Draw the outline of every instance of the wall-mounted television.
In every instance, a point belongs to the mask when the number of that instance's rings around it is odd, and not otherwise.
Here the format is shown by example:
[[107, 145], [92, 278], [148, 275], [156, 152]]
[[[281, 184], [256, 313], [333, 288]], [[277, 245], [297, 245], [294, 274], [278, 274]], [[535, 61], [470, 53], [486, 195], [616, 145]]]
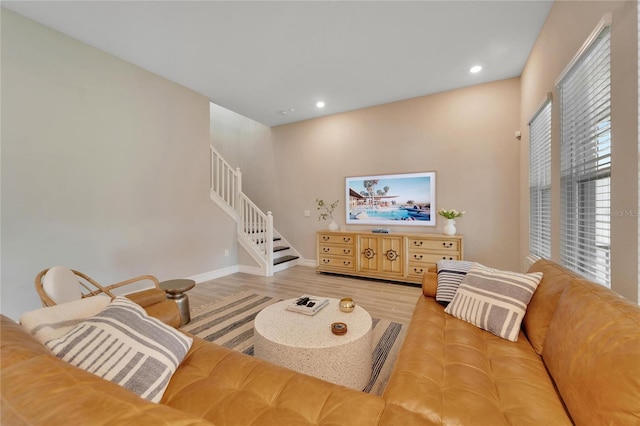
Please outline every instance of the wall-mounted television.
[[413, 173], [351, 177], [346, 177], [346, 223], [358, 225], [381, 225], [436, 226], [435, 187], [435, 172], [424, 172], [422, 173]]

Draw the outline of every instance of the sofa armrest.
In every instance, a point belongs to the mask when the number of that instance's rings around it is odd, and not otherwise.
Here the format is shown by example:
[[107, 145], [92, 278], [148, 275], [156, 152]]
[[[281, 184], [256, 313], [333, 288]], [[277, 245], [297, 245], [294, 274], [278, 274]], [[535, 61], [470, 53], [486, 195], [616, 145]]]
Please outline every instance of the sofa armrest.
[[424, 273], [422, 283], [422, 289], [424, 297], [431, 297], [435, 298], [436, 294], [437, 286], [437, 273], [433, 267], [430, 270]]
[[160, 289], [154, 288], [144, 290], [133, 293], [126, 294], [126, 297], [142, 307], [146, 307], [155, 304], [160, 303], [167, 300], [166, 293], [165, 291]]
[[146, 401], [127, 389], [78, 368], [53, 356], [48, 349], [27, 332], [25, 328], [4, 316], [0, 316], [0, 379], [2, 386], [0, 393], [0, 425], [93, 425], [97, 426], [124, 425], [148, 425], [213, 426], [210, 422], [198, 417], [167, 406]]
[[144, 308], [149, 315], [158, 319], [171, 326], [176, 328], [180, 326], [181, 320], [179, 310], [175, 302], [167, 299], [165, 291], [157, 288], [153, 288], [126, 295], [127, 298]]

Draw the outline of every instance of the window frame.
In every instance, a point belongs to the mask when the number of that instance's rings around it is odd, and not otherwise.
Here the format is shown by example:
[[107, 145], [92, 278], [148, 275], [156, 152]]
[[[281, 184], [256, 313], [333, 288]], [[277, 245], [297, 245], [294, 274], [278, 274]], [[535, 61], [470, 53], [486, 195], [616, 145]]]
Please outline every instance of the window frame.
[[532, 259], [551, 258], [551, 189], [552, 185], [551, 178], [551, 133], [553, 104], [551, 93], [548, 93], [545, 99], [529, 121], [529, 221], [529, 255]]
[[560, 124], [561, 223], [560, 232], [560, 263], [585, 277], [609, 287], [611, 283], [610, 245], [611, 143], [611, 14], [606, 14], [575, 57], [556, 82], [559, 95]]

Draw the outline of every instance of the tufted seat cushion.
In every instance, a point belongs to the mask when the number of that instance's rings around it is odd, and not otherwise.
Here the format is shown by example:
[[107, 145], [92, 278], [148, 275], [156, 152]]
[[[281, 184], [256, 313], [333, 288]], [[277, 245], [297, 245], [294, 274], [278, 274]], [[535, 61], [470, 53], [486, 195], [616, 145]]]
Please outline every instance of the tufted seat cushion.
[[463, 321], [446, 314], [443, 307], [430, 297], [421, 297], [418, 301], [410, 326], [391, 378], [383, 396], [391, 406], [401, 407], [411, 411], [416, 424], [418, 416], [423, 422], [443, 424], [505, 425], [509, 424], [530, 425], [552, 424], [556, 425], [571, 424], [542, 361], [521, 331], [517, 342], [509, 342]]
[[349, 423], [349, 419], [353, 419], [353, 424], [377, 424], [385, 406], [384, 401], [379, 397], [338, 386], [276, 366], [217, 345], [209, 344], [195, 336], [192, 348], [171, 381], [165, 393], [162, 403], [207, 420], [217, 425], [332, 425]]

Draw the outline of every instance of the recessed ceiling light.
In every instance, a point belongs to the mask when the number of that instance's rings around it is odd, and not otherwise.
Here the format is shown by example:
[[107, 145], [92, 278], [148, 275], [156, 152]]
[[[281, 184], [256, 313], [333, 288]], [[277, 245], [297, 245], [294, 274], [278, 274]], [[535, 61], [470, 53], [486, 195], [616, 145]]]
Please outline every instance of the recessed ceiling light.
[[316, 104], [317, 107], [320, 108], [324, 108], [325, 106], [325, 102], [323, 101], [318, 101]]
[[481, 71], [482, 70], [482, 66], [476, 65], [470, 69], [471, 74], [472, 73], [477, 73]]

